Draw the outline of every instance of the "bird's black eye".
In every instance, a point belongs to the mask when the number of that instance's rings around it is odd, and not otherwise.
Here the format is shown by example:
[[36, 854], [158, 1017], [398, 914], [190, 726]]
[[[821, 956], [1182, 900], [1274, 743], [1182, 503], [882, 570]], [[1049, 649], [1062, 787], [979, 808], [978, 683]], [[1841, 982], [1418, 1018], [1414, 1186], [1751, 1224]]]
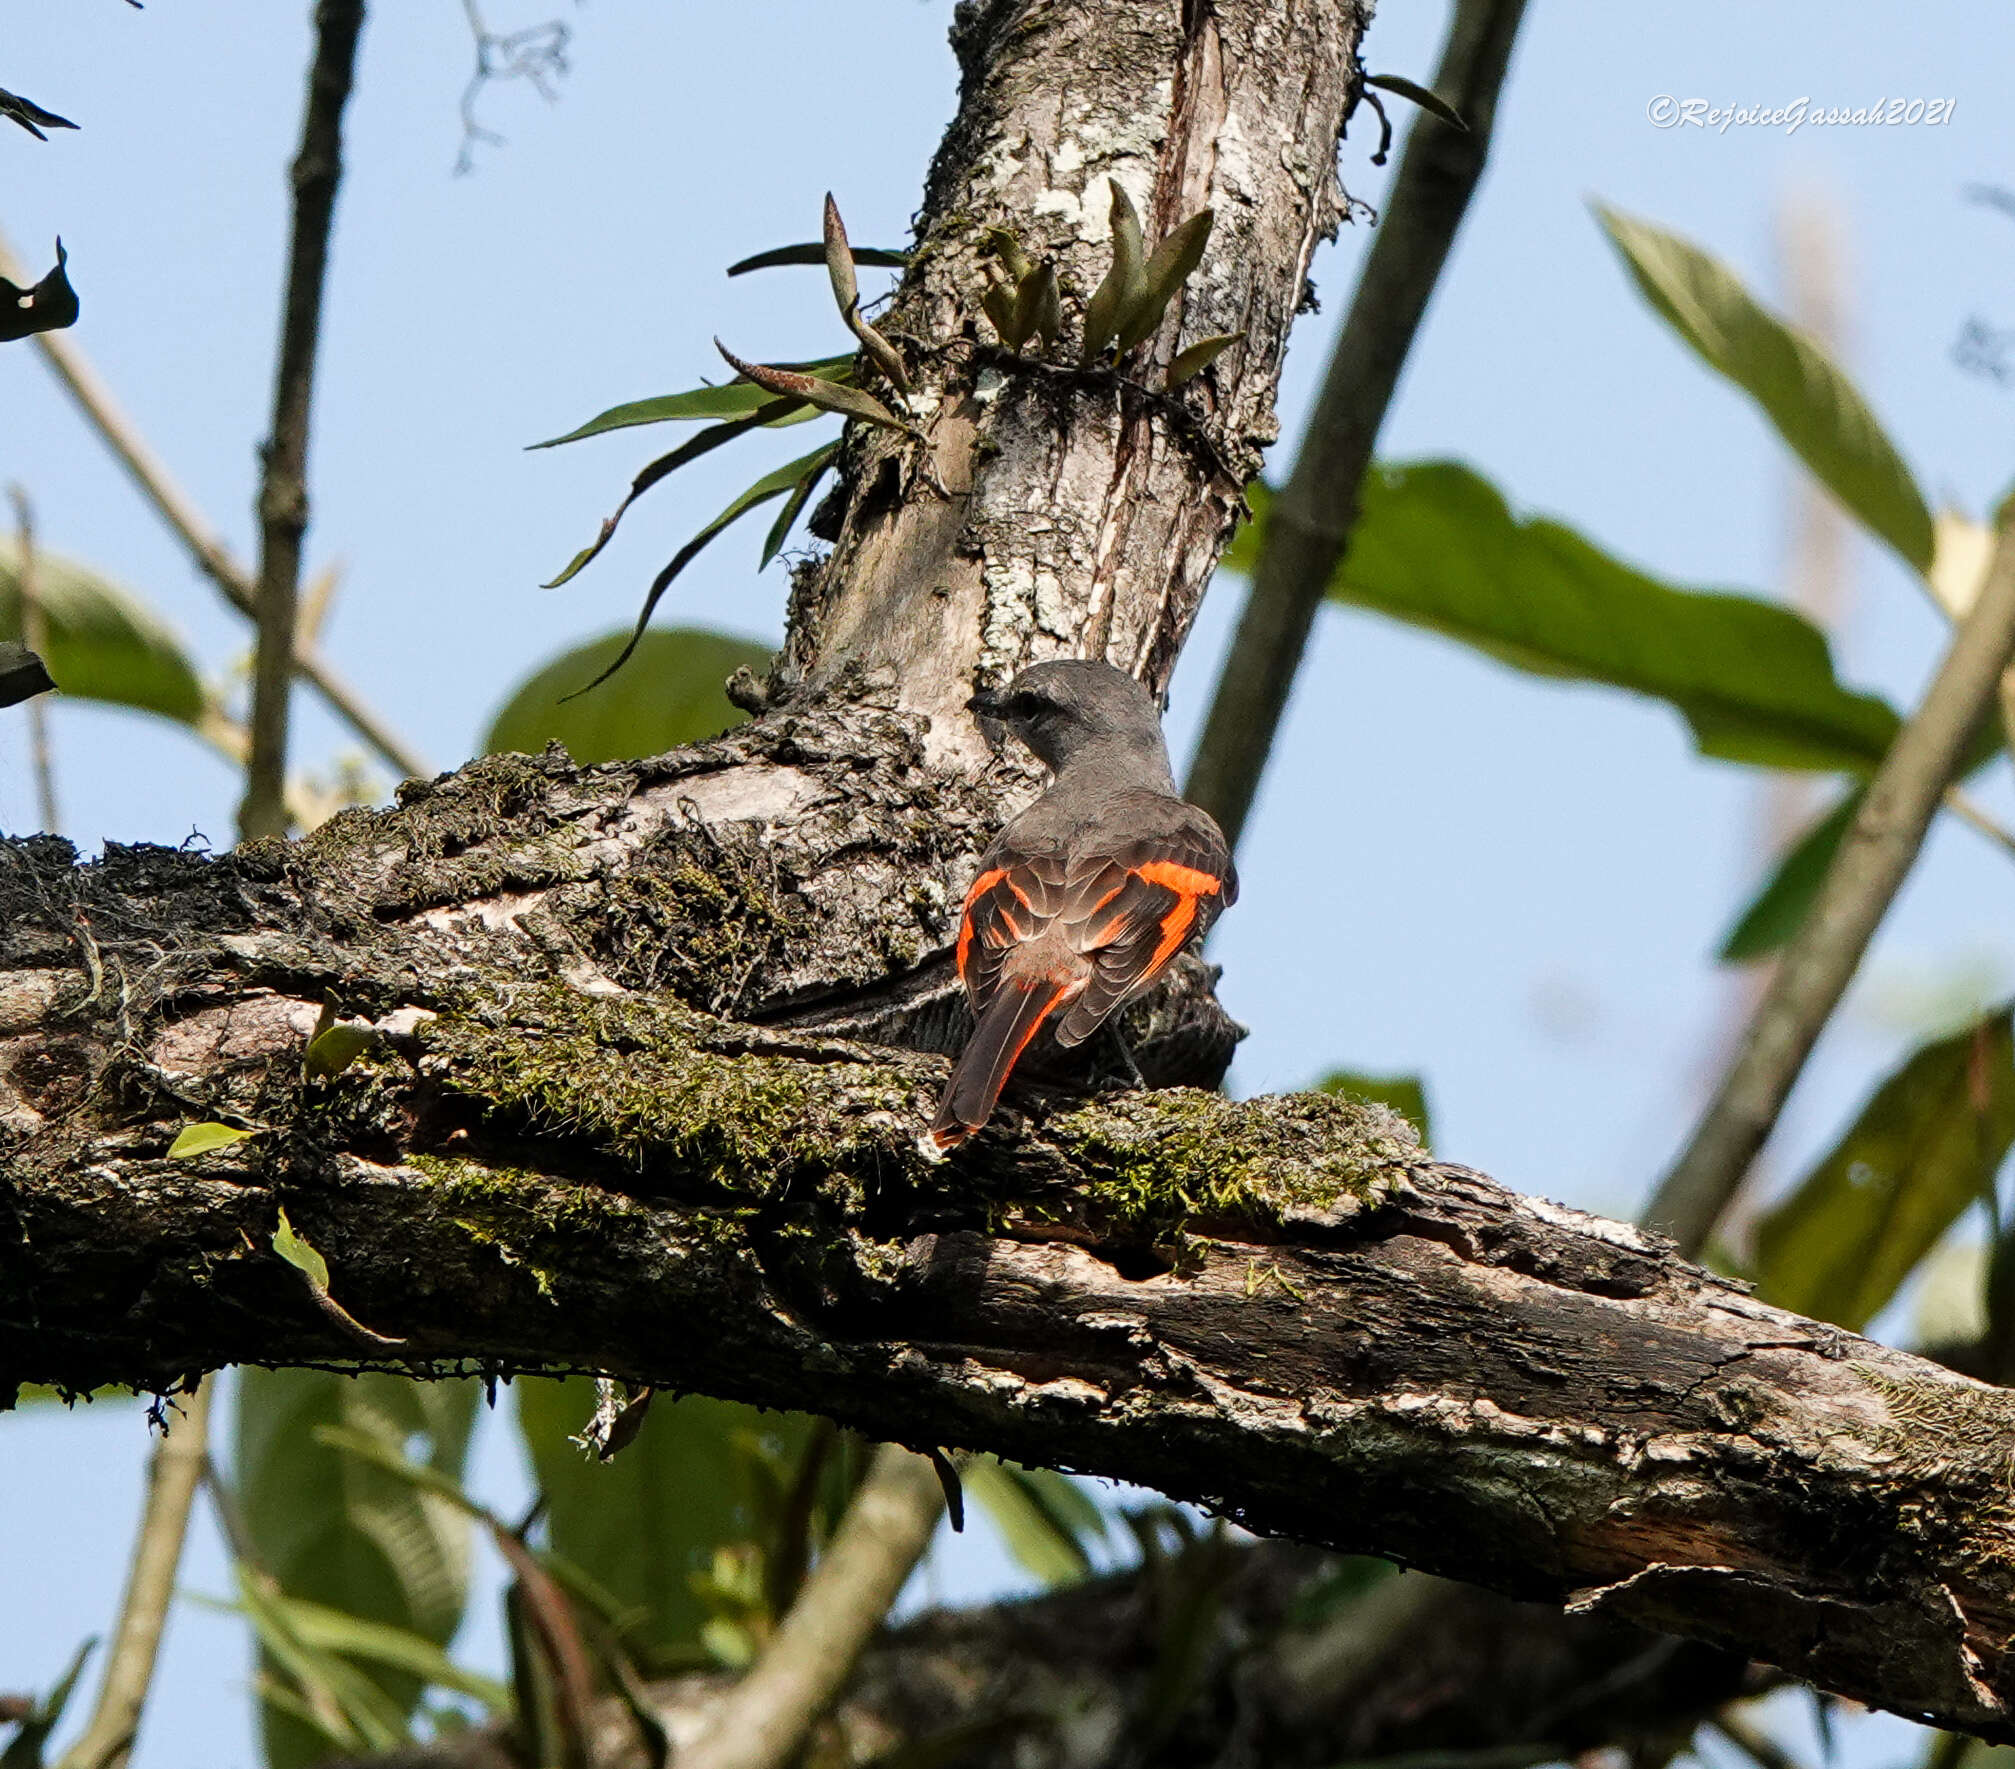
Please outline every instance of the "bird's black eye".
[[1043, 704], [1039, 696], [1026, 690], [1015, 692], [1008, 698], [1006, 710], [1013, 716], [1023, 718], [1031, 717], [1040, 711]]

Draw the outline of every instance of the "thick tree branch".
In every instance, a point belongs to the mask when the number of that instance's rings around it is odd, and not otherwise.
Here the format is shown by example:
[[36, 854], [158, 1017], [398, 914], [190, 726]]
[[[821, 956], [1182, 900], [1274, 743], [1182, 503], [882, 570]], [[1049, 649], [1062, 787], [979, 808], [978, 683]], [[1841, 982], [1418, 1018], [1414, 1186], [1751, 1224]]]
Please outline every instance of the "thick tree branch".
[[[1569, 1759], [1600, 1747], [1664, 1748], [1735, 1697], [1760, 1687], [1739, 1658], [1699, 1645], [1408, 1575], [1363, 1589], [1382, 1569], [1284, 1544], [1207, 1536], [1163, 1549], [1137, 1569], [1030, 1599], [921, 1614], [869, 1647], [830, 1726], [860, 1760], [905, 1750], [964, 1769], [1109, 1769], [1119, 1752], [1140, 1769], [1312, 1769], [1496, 1746], [1524, 1748], [1526, 1762]], [[370, 1769], [523, 1769], [501, 1727], [489, 1727], [371, 1762]], [[676, 1739], [700, 1727], [727, 1678], [703, 1672], [657, 1684], [652, 1694]], [[613, 1701], [596, 1739], [595, 1769], [647, 1769], [632, 1726]], [[1432, 1593], [1433, 1629], [1410, 1626], [1423, 1592]]]
[[[717, 1021], [661, 993], [588, 994], [527, 964], [597, 968], [581, 933], [640, 879], [593, 872], [640, 838], [656, 858], [657, 914], [597, 956], [620, 976], [661, 944], [695, 958], [729, 868], [699, 873], [665, 810], [708, 795], [702, 762], [752, 757], [779, 735], [763, 726], [687, 758], [588, 772], [493, 758], [392, 814], [348, 813], [295, 847], [259, 843], [224, 861], [126, 849], [80, 871], [57, 842], [13, 844], [0, 885], [0, 1103], [9, 1217], [0, 1238], [0, 1371], [11, 1381], [159, 1386], [224, 1362], [387, 1363], [312, 1304], [270, 1245], [279, 1207], [328, 1258], [342, 1308], [428, 1368], [582, 1369], [828, 1414], [887, 1441], [970, 1446], [1131, 1479], [1297, 1539], [1386, 1555], [1505, 1591], [1715, 1641], [1864, 1700], [2000, 1736], [2015, 1692], [2006, 1455], [2015, 1402], [1920, 1360], [1766, 1308], [1633, 1230], [1506, 1194], [1478, 1175], [1428, 1161], [1391, 1116], [1325, 1096], [1236, 1103], [1189, 1091], [1070, 1102], [1023, 1095], [1028, 1121], [939, 1166], [915, 1148], [942, 1063], [797, 1027]], [[328, 991], [386, 1033], [382, 1046], [332, 1081], [302, 1081], [300, 1048]], [[259, 1127], [232, 1150], [169, 1161], [172, 1134], [195, 1117]]]
[[238, 818], [241, 837], [280, 836], [286, 829], [285, 783], [291, 691], [295, 671], [297, 599], [302, 548], [309, 512], [306, 464], [329, 241], [342, 165], [342, 114], [350, 92], [357, 45], [364, 18], [364, 0], [318, 0], [315, 14], [316, 48], [308, 79], [300, 145], [291, 170], [293, 225], [276, 368], [272, 430], [265, 447], [258, 508], [261, 525], [246, 790]]

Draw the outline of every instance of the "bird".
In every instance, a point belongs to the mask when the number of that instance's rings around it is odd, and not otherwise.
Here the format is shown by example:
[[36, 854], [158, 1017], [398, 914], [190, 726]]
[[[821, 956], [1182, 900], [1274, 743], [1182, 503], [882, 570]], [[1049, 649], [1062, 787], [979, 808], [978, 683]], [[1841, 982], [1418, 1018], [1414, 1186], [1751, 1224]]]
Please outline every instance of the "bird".
[[973, 695], [967, 709], [1010, 730], [1052, 773], [1043, 796], [1005, 826], [983, 855], [965, 902], [956, 947], [957, 968], [975, 1015], [974, 1028], [956, 1061], [929, 1134], [941, 1153], [964, 1141], [987, 1122], [1016, 1063], [1047, 1022], [1059, 1047], [1080, 1046], [1128, 1002], [1142, 994], [1236, 897], [1238, 886], [1229, 846], [1213, 818], [1179, 797], [1154, 698], [1131, 675], [1101, 660], [1054, 660], [1025, 667], [1001, 690]]

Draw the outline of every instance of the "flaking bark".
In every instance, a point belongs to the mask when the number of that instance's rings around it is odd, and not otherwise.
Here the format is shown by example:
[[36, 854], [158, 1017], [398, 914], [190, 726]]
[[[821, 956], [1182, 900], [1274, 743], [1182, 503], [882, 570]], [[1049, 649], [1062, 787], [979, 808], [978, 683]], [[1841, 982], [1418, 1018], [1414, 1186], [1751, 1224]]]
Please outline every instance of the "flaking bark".
[[[1197, 1091], [1022, 1098], [1018, 1118], [941, 1165], [916, 1148], [942, 1059], [787, 1026], [732, 1021], [606, 981], [645, 952], [697, 952], [713, 892], [739, 951], [750, 939], [725, 861], [662, 893], [633, 944], [568, 920], [562, 893], [623, 887], [628, 843], [690, 865], [675, 780], [515, 758], [482, 763], [393, 813], [353, 813], [297, 846], [258, 844], [225, 861], [134, 849], [78, 870], [60, 842], [12, 844], [0, 880], [0, 1107], [7, 1185], [0, 1262], [0, 1373], [8, 1381], [159, 1387], [227, 1362], [387, 1365], [390, 1355], [349, 1335], [270, 1249], [279, 1207], [329, 1259], [335, 1300], [421, 1370], [583, 1369], [833, 1416], [884, 1440], [972, 1447], [1137, 1481], [1278, 1535], [1387, 1556], [1506, 1592], [1709, 1640], [1873, 1703], [2002, 1736], [2014, 1682], [2007, 1396], [1909, 1356], [1766, 1307], [1636, 1231], [1504, 1192], [1478, 1174], [1429, 1161], [1393, 1115], [1323, 1095], [1234, 1103]], [[302, 1046], [328, 993], [385, 1032], [381, 1045], [332, 1081], [302, 1080]], [[194, 1160], [165, 1158], [174, 1131], [201, 1118], [259, 1128], [252, 1139]]]

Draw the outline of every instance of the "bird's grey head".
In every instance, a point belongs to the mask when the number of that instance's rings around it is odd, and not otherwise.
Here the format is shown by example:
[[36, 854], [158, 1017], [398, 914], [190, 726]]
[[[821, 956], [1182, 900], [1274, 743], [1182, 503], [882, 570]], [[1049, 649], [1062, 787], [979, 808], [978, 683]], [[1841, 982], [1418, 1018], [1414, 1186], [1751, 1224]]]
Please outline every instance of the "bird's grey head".
[[973, 696], [968, 707], [982, 718], [1001, 721], [1055, 773], [1088, 746], [1112, 745], [1132, 751], [1167, 775], [1168, 762], [1156, 704], [1146, 689], [1126, 673], [1102, 661], [1057, 660], [1026, 667], [1001, 689]]

